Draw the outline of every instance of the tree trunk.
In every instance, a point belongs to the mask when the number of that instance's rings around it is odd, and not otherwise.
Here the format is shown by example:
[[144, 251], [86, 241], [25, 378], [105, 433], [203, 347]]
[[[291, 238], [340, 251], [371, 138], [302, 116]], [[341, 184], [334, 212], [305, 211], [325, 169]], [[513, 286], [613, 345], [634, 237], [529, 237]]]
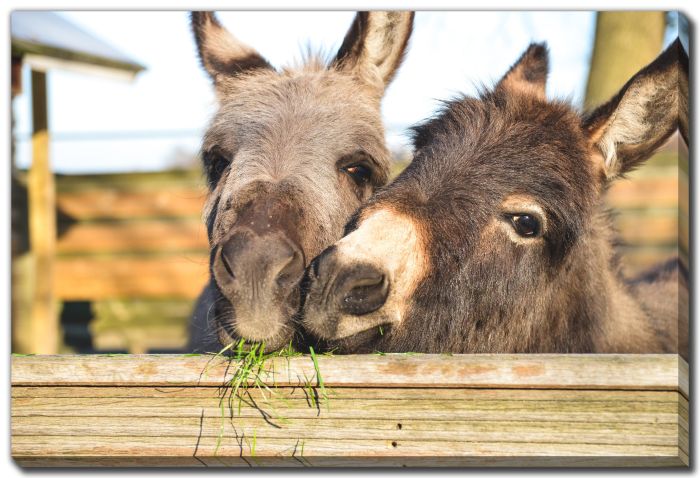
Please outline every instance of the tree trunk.
[[661, 52], [666, 24], [665, 13], [660, 11], [653, 12], [598, 12], [595, 39], [586, 91], [585, 108], [589, 109], [606, 101], [611, 97], [640, 69], [652, 61]]

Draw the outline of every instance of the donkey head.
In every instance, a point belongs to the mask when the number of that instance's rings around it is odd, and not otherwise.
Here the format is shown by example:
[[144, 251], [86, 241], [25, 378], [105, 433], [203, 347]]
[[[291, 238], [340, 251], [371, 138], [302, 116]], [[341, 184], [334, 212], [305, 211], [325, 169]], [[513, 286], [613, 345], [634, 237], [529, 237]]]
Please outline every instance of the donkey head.
[[615, 97], [588, 115], [581, 116], [566, 103], [546, 100], [545, 91], [549, 59], [545, 45], [532, 44], [493, 90], [447, 103], [442, 113], [414, 129], [415, 159], [399, 177], [362, 207], [348, 226], [349, 234], [318, 257], [310, 268], [311, 286], [305, 305], [304, 324], [309, 331], [345, 351], [399, 351], [506, 352], [590, 350], [586, 328], [597, 326], [591, 319], [609, 305], [595, 296], [609, 285], [609, 227], [601, 211], [601, 197], [611, 179], [624, 174], [649, 157], [677, 128], [679, 111], [679, 55], [680, 43], [675, 44], [630, 80]]
[[343, 226], [356, 208], [387, 180], [390, 156], [386, 147], [379, 106], [384, 90], [399, 66], [412, 28], [412, 12], [384, 12], [358, 13], [336, 56], [326, 65], [313, 57], [300, 67], [276, 71], [260, 54], [231, 35], [210, 12], [193, 12], [190, 20], [202, 65], [213, 81], [219, 107], [203, 139], [202, 154], [209, 191], [204, 213], [211, 250], [210, 269], [216, 297], [211, 315], [216, 319], [210, 325], [224, 346], [236, 339], [265, 342], [268, 349], [275, 349], [289, 342], [294, 332], [290, 322], [300, 306], [300, 283], [307, 261], [343, 235]]

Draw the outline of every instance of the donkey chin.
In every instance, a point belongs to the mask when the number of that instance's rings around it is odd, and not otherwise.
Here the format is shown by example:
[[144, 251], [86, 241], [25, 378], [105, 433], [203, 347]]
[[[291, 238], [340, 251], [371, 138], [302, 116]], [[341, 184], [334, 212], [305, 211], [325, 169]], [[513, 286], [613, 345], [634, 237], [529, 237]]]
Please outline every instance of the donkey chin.
[[[266, 350], [278, 350], [293, 341], [294, 329], [289, 319], [297, 313], [298, 301], [290, 298], [280, 303], [262, 303], [257, 307], [245, 307], [245, 302], [239, 301], [232, 302], [222, 294], [216, 305], [215, 325], [218, 332], [219, 343], [224, 347], [242, 340], [248, 345], [252, 343], [263, 343]], [[298, 287], [296, 294], [298, 298]]]

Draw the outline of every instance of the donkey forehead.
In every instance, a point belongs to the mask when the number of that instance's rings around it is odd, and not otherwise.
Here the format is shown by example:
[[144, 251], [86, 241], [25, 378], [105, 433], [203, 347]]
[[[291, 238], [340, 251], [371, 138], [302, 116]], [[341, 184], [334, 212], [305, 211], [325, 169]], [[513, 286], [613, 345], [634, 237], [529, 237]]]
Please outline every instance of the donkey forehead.
[[465, 186], [477, 184], [481, 190], [489, 190], [493, 193], [500, 189], [504, 194], [513, 189], [540, 190], [548, 188], [562, 194], [575, 193], [579, 188], [583, 194], [594, 182], [596, 170], [588, 157], [590, 153], [580, 125], [580, 118], [567, 104], [552, 102], [518, 102], [516, 97], [502, 102], [495, 98], [488, 101], [465, 100], [448, 106], [441, 116], [417, 128], [414, 137], [417, 149], [416, 161], [423, 174], [431, 177], [431, 183], [437, 186], [441, 181], [460, 182]]
[[441, 230], [454, 229], [454, 236], [463, 239], [478, 235], [479, 229], [504, 208], [503, 202], [510, 196], [526, 197], [544, 211], [559, 231], [578, 230], [583, 217], [594, 207], [599, 186], [579, 124], [577, 115], [571, 108], [563, 109], [556, 105], [550, 110], [533, 114], [515, 107], [523, 105], [482, 105], [477, 102], [466, 108], [453, 104], [440, 116], [417, 128], [414, 139], [417, 149], [413, 163], [385, 191], [378, 193], [373, 202], [389, 204], [419, 215], [429, 227]]
[[249, 149], [284, 146], [309, 151], [348, 148], [354, 146], [371, 154], [383, 154], [385, 150], [379, 103], [349, 76], [330, 71], [293, 71], [280, 74], [268, 72], [248, 76], [237, 80], [237, 87], [221, 101], [205, 139], [205, 146], [215, 144], [235, 152], [243, 145]]

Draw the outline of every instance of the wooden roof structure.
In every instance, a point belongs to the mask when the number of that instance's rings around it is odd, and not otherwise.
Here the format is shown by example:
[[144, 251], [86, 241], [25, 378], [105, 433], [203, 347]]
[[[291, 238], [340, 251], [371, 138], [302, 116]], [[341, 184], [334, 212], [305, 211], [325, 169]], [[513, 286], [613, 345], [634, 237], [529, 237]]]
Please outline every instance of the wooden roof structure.
[[145, 67], [103, 40], [83, 30], [55, 12], [43, 11], [16, 11], [11, 14], [11, 45], [13, 58], [21, 58], [35, 70], [45, 71], [49, 69], [65, 69], [88, 73], [95, 72], [127, 79], [131, 79]]

